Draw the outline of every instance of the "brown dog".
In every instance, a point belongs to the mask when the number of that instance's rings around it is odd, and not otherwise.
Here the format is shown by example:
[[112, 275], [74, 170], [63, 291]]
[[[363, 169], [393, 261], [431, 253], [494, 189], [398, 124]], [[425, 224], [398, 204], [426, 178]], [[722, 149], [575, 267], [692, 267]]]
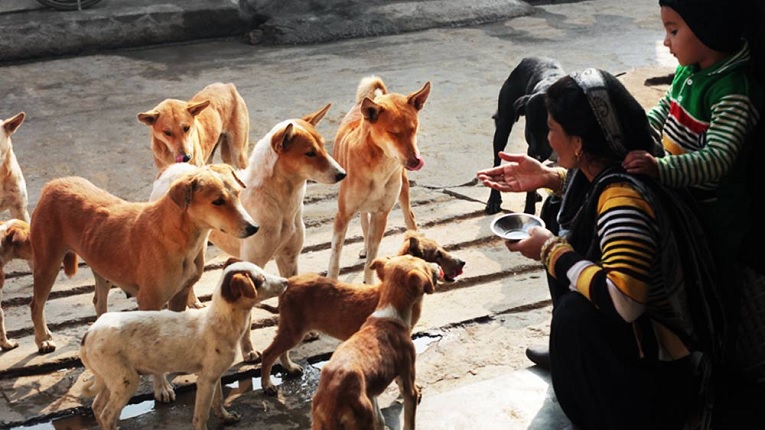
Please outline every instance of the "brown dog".
[[406, 170], [418, 170], [424, 165], [416, 143], [416, 136], [419, 125], [418, 115], [429, 95], [431, 87], [429, 81], [419, 90], [406, 96], [398, 93], [389, 93], [380, 77], [370, 76], [362, 80], [357, 90], [357, 104], [346, 114], [335, 137], [333, 156], [348, 173], [347, 178], [340, 184], [337, 213], [335, 217], [328, 277], [336, 279], [339, 273], [340, 258], [349, 221], [357, 213], [361, 213], [361, 225], [365, 241], [364, 250], [361, 255], [366, 257], [364, 283], [373, 284], [373, 272], [369, 266], [376, 256], [386, 227], [388, 216], [397, 199], [403, 212], [407, 229], [416, 230], [417, 226], [411, 209], [408, 180]]
[[166, 99], [151, 110], [137, 114], [138, 120], [151, 127], [151, 145], [156, 167], [160, 169], [176, 162], [187, 162], [199, 166], [211, 162], [216, 149], [219, 145], [223, 162], [240, 169], [246, 168], [249, 136], [249, 113], [245, 102], [233, 84], [214, 83], [205, 87], [187, 102], [175, 99]]
[[[4, 266], [13, 259], [21, 259], [32, 262], [32, 252], [29, 234], [29, 225], [24, 221], [16, 219], [12, 219], [0, 224], [0, 305], [2, 302], [2, 290], [5, 278]], [[5, 350], [9, 350], [17, 347], [18, 343], [7, 338], [4, 323], [4, 313], [0, 306], [0, 349]]]
[[376, 399], [395, 379], [398, 383], [404, 400], [404, 429], [411, 430], [415, 429], [415, 414], [420, 392], [415, 383], [415, 367], [416, 351], [410, 335], [413, 321], [413, 309], [422, 299], [424, 294], [433, 292], [437, 277], [435, 269], [428, 263], [421, 259], [406, 255], [374, 260], [371, 266], [381, 280], [379, 302], [375, 310], [356, 333], [339, 345], [321, 371], [320, 381], [312, 402], [312, 430], [349, 429], [385, 429], [384, 420]]
[[[284, 370], [292, 375], [303, 371], [302, 367], [291, 361], [289, 357], [290, 350], [299, 344], [309, 331], [319, 331], [340, 340], [346, 340], [357, 331], [377, 306], [380, 296], [380, 285], [360, 285], [350, 284], [313, 274], [302, 274], [289, 278], [289, 288], [280, 296], [278, 328], [273, 341], [263, 352], [261, 370], [261, 383], [264, 393], [271, 395], [277, 394], [277, 389], [272, 383], [270, 375], [273, 364], [278, 356]], [[437, 263], [444, 274], [443, 279], [451, 282], [462, 272], [465, 262], [453, 257], [436, 242], [415, 231], [407, 231], [404, 242], [397, 255], [411, 255], [432, 263]], [[413, 304], [412, 317], [412, 327], [419, 319], [421, 308], [421, 300]]]
[[99, 285], [115, 284], [136, 298], [140, 310], [159, 310], [167, 303], [170, 309], [180, 311], [186, 308], [189, 290], [201, 274], [196, 260], [210, 230], [217, 229], [239, 237], [246, 237], [255, 233], [258, 227], [242, 207], [238, 196], [242, 187], [232, 171], [224, 176], [206, 167], [200, 167], [197, 171], [182, 177], [173, 183], [168, 192], [156, 201], [135, 203], [125, 201], [97, 187], [85, 179], [77, 177], [54, 179], [44, 186], [32, 216], [31, 240], [34, 257], [34, 292], [31, 307], [36, 343], [41, 354], [56, 350], [44, 317], [44, 307], [63, 260], [66, 274], [72, 275], [76, 270], [76, 254], [88, 263], [96, 278], [96, 314], [105, 312], [108, 287], [102, 290]]

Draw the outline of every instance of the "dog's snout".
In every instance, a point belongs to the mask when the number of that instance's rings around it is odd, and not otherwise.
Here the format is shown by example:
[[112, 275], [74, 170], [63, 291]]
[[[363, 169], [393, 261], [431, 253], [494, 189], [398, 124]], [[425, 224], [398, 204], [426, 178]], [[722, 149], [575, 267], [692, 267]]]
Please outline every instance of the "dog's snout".
[[406, 164], [406, 169], [412, 171], [416, 171], [422, 168], [424, 164], [424, 160], [423, 159], [420, 155], [416, 155], [408, 160]]
[[335, 175], [336, 182], [338, 182], [344, 179], [347, 175], [347, 173], [343, 171], [344, 172], [340, 172]]
[[254, 234], [259, 230], [259, 226], [258, 226], [254, 224], [248, 224], [246, 228], [245, 229], [245, 236], [243, 237], [248, 237], [253, 235]]

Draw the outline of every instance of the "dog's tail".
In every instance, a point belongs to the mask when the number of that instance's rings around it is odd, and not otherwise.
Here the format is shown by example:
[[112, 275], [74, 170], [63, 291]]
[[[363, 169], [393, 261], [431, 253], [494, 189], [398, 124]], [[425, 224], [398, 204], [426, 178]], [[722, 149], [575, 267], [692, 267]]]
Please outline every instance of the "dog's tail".
[[381, 78], [371, 75], [362, 79], [357, 89], [356, 98], [357, 103], [363, 101], [365, 97], [368, 97], [373, 100], [377, 96], [389, 93], [388, 92], [387, 88]]
[[75, 275], [77, 271], [78, 259], [76, 254], [72, 252], [67, 252], [64, 257], [63, 263], [64, 267], [64, 271], [67, 276], [71, 277]]
[[263, 303], [259, 303], [254, 306], [263, 309], [273, 314], [279, 314], [279, 309], [278, 304], [275, 306]]

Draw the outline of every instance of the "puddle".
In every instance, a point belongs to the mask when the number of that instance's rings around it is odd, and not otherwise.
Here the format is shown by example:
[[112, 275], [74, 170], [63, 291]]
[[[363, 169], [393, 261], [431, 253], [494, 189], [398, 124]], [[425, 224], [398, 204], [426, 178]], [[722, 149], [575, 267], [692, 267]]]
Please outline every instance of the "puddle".
[[441, 340], [443, 336], [441, 335], [424, 334], [413, 339], [417, 355], [424, 352], [433, 344]]

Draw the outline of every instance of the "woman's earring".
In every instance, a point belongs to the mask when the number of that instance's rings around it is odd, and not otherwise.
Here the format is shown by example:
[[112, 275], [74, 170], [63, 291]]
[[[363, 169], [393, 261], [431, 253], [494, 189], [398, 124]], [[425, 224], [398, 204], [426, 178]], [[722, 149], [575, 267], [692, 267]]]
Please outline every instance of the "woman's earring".
[[582, 154], [582, 150], [581, 149], [577, 149], [579, 150], [576, 150], [574, 156], [575, 154], [575, 159], [577, 163], [579, 162]]

